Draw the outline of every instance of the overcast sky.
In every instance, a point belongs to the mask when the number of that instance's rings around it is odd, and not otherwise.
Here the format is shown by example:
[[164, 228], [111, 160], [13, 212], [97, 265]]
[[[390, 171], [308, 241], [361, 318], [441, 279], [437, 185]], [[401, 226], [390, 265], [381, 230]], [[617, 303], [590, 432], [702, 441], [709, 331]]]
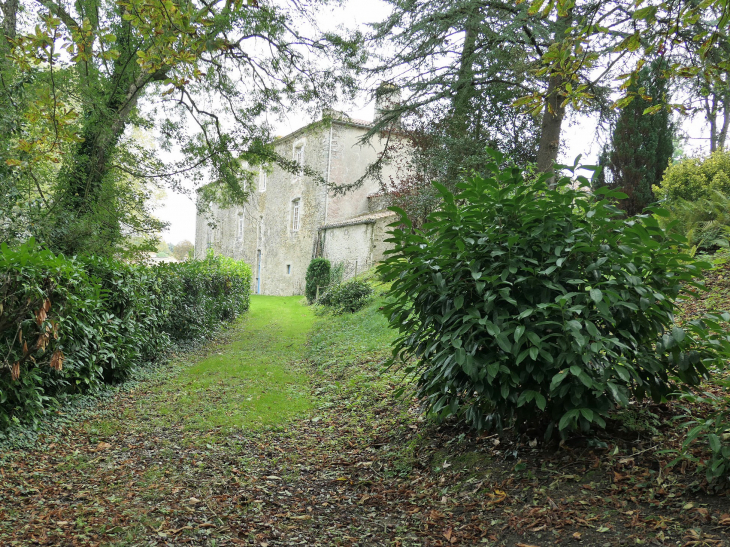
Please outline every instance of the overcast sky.
[[[170, 228], [161, 234], [164, 241], [175, 243], [185, 240], [195, 242], [195, 206], [191, 198], [168, 190], [166, 197], [156, 211], [159, 218], [170, 223]], [[559, 161], [571, 164], [577, 155], [582, 154], [582, 163], [589, 164], [596, 162], [600, 145], [595, 141], [596, 121], [590, 117], [571, 115], [563, 130], [564, 145], [559, 156]], [[365, 2], [350, 0], [342, 7], [330, 7], [322, 12], [321, 17], [328, 28], [343, 24], [349, 28], [386, 19], [389, 7], [379, 0], [372, 0]], [[689, 154], [698, 154], [707, 148], [707, 129], [700, 115], [694, 121], [684, 121], [682, 128], [689, 138], [684, 151]], [[313, 121], [299, 112], [293, 111], [283, 120], [269, 119], [276, 130], [276, 134], [283, 136]], [[355, 104], [337, 105], [337, 108], [345, 111], [353, 118], [369, 120], [373, 118], [373, 102], [366, 97], [360, 97]]]

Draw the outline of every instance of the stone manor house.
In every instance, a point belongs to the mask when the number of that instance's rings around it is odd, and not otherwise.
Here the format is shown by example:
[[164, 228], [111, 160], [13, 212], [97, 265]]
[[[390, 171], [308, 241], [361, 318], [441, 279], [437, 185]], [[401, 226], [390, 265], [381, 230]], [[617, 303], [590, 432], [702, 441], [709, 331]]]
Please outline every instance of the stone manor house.
[[[254, 280], [253, 293], [272, 295], [295, 295], [304, 293], [306, 269], [313, 257], [328, 258], [334, 264], [344, 262], [350, 275], [382, 260], [386, 249], [387, 225], [395, 219], [394, 213], [383, 209], [378, 181], [368, 179], [358, 189], [336, 196], [326, 188], [355, 182], [364, 175], [368, 166], [377, 160], [386, 143], [377, 134], [366, 145], [358, 142], [371, 126], [371, 122], [352, 119], [341, 113], [334, 113], [331, 124], [313, 123], [277, 140], [274, 144], [277, 153], [284, 157], [289, 157], [319, 172], [329, 184], [325, 187], [303, 174], [294, 175], [276, 166], [261, 169], [248, 203], [242, 207], [222, 209], [213, 205], [214, 230], [208, 224], [208, 219], [201, 215], [196, 218], [195, 252], [199, 258], [211, 247], [217, 252], [246, 262], [252, 267]], [[384, 165], [382, 174], [385, 179], [394, 174], [394, 168]], [[382, 100], [375, 103], [376, 118], [384, 107]]]

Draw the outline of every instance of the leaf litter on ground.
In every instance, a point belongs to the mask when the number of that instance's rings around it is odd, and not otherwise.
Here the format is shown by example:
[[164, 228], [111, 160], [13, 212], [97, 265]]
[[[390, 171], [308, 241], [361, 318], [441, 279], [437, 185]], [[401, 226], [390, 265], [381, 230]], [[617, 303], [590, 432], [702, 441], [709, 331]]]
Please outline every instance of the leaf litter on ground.
[[[726, 492], [709, 492], [703, 478], [687, 464], [670, 468], [661, 450], [681, 443], [681, 432], [672, 426], [673, 405], [638, 405], [611, 421], [605, 432], [555, 445], [542, 443], [540, 430], [508, 430], [499, 435], [469, 432], [452, 423], [435, 424], [421, 415], [419, 401], [392, 397], [403, 380], [395, 373], [381, 374], [391, 336], [378, 312], [378, 301], [356, 315], [312, 317], [297, 299], [254, 297], [250, 314], [208, 351], [218, 357], [215, 367], [251, 369], [261, 376], [261, 365], [249, 361], [264, 352], [270, 364], [284, 369], [256, 378], [239, 369], [226, 372], [228, 395], [238, 401], [235, 409], [217, 397], [220, 382], [207, 382], [214, 369], [198, 362], [105, 401], [98, 416], [64, 426], [62, 433], [29, 449], [6, 450], [0, 458], [0, 545], [253, 545], [257, 546], [300, 545], [429, 545], [729, 545], [730, 505]], [[281, 397], [265, 399], [272, 391]]]

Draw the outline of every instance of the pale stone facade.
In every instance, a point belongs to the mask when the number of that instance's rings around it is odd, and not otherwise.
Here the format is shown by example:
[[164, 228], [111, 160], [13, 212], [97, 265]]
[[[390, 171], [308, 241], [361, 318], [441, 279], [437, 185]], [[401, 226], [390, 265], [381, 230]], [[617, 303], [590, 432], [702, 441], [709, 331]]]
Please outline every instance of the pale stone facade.
[[[293, 175], [274, 165], [260, 172], [256, 188], [252, 188], [249, 203], [238, 209], [213, 208], [216, 229], [211, 229], [206, 218], [199, 215], [196, 221], [196, 256], [203, 256], [207, 248], [250, 264], [254, 273], [254, 293], [274, 295], [296, 295], [304, 292], [306, 270], [313, 256], [328, 258], [332, 263], [345, 262], [360, 270], [381, 260], [388, 244], [384, 242], [388, 224], [394, 220], [393, 212], [383, 211], [377, 199], [371, 197], [380, 190], [378, 181], [368, 179], [360, 187], [343, 195], [335, 196], [322, 185], [305, 175]], [[314, 123], [275, 141], [276, 152], [282, 156], [292, 158], [322, 174], [330, 187], [350, 184], [363, 177], [368, 166], [377, 160], [385, 144], [377, 135], [364, 145], [359, 141], [371, 127], [370, 123], [343, 117], [327, 123]], [[386, 179], [393, 174], [387, 164], [381, 173]]]

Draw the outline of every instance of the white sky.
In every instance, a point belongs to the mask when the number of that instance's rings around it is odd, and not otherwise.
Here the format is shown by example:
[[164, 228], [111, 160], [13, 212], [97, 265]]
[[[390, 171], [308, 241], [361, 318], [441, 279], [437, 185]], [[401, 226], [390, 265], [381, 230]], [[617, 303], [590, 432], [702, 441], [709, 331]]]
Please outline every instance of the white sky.
[[[582, 164], [590, 164], [595, 163], [600, 152], [600, 145], [595, 139], [596, 121], [589, 116], [573, 116], [564, 122], [562, 133], [564, 142], [559, 158], [560, 162], [572, 164], [575, 157], [581, 153]], [[195, 241], [195, 205], [190, 197], [167, 190], [167, 194], [155, 211], [159, 218], [170, 223], [170, 227], [162, 233], [162, 240], [175, 244], [184, 240]], [[321, 20], [327, 22], [326, 27], [333, 28], [339, 24], [351, 29], [359, 25], [363, 26], [370, 22], [380, 21], [387, 18], [389, 7], [380, 0], [370, 0], [366, 2], [355, 0], [347, 0], [344, 6], [332, 7], [323, 10], [320, 16]], [[684, 151], [689, 154], [697, 154], [708, 149], [708, 130], [701, 115], [697, 116], [694, 121], [683, 121], [682, 128], [689, 138]], [[276, 134], [283, 136], [313, 121], [299, 112], [291, 112], [284, 120], [269, 120], [276, 129]], [[372, 119], [374, 104], [366, 97], [361, 97], [353, 104], [335, 105], [338, 109], [346, 111], [351, 117], [368, 120]]]

